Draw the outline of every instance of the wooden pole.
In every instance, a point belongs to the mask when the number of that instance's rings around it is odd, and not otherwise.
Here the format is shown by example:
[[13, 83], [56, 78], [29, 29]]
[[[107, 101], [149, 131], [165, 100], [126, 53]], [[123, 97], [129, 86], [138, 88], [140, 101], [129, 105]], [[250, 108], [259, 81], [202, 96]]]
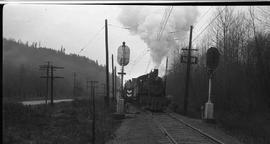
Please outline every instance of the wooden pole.
[[48, 104], [48, 100], [49, 90], [49, 73], [50, 63], [48, 60], [47, 64], [46, 73], [46, 96], [45, 100], [46, 106]]
[[[51, 78], [51, 90], [50, 88], [51, 92], [51, 105], [53, 105], [53, 89], [54, 91], [53, 86], [53, 82], [55, 78], [63, 78], [65, 77], [56, 76], [55, 77], [53, 73], [55, 69], [64, 69], [64, 67], [58, 67], [51, 65], [50, 64], [48, 61], [48, 65], [40, 65], [40, 69], [42, 70], [42, 69], [46, 68], [47, 71], [46, 76], [41, 76], [41, 78], [46, 78], [47, 80], [47, 91], [46, 102], [47, 104], [47, 99], [49, 91], [48, 93], [48, 79]], [[51, 74], [49, 77], [49, 69], [51, 69]]]
[[92, 101], [93, 111], [93, 115], [92, 130], [93, 135], [92, 142], [94, 144], [95, 144], [95, 89], [93, 85], [92, 88]]
[[74, 75], [74, 81], [73, 94], [74, 99], [76, 95], [76, 73], [75, 71], [73, 77]]
[[168, 56], [166, 59], [166, 65], [165, 74], [165, 78], [164, 83], [165, 81], [164, 88], [165, 91], [164, 92], [166, 97], [167, 92], [166, 94], [167, 90], [166, 92], [167, 79], [167, 74], [168, 60]]
[[114, 94], [115, 98], [114, 98], [116, 102], [117, 100], [116, 96], [117, 94], [117, 75], [116, 74], [117, 70], [115, 65], [114, 70], [114, 84], [115, 82], [114, 87]]
[[114, 86], [115, 88], [114, 83], [114, 63], [113, 54], [112, 57], [112, 96], [113, 100], [115, 97], [114, 93], [115, 95], [114, 88], [115, 90]]
[[188, 50], [187, 63], [186, 74], [185, 89], [184, 104], [184, 115], [187, 115], [188, 107], [187, 109], [188, 105], [188, 102], [189, 88], [190, 71], [191, 59], [191, 55], [192, 39], [192, 34], [193, 26], [190, 26], [190, 33], [189, 46]]
[[54, 80], [53, 73], [53, 66], [51, 64], [51, 105], [53, 105], [53, 78]]
[[107, 91], [106, 92], [105, 101], [106, 105], [104, 106], [109, 106], [109, 65], [108, 52], [109, 54], [108, 49], [108, 30], [107, 23], [107, 19], [105, 19], [105, 40], [106, 56], [106, 87]]
[[92, 138], [92, 143], [95, 144], [95, 83], [96, 85], [97, 81], [90, 81], [91, 83], [91, 88], [92, 102], [93, 113], [92, 114], [93, 118], [92, 116], [93, 119], [92, 124], [92, 135], [93, 133]]

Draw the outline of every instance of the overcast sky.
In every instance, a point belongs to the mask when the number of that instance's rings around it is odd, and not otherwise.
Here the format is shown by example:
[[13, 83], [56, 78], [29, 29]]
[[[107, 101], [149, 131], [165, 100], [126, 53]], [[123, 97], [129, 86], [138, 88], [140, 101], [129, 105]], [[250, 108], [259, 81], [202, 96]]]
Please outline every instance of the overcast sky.
[[[111, 55], [114, 55], [116, 67], [120, 71], [120, 66], [116, 63], [117, 49], [124, 40], [131, 50], [130, 64], [124, 68], [127, 73], [126, 79], [138, 76], [148, 72], [156, 66], [155, 62], [151, 56], [151, 51], [155, 53], [151, 42], [149, 42], [149, 37], [158, 33], [160, 23], [164, 14], [165, 10], [170, 8], [164, 6], [160, 7], [154, 6], [116, 6], [94, 5], [51, 5], [9, 4], [4, 6], [3, 15], [3, 37], [10, 38], [19, 39], [24, 42], [40, 42], [42, 46], [59, 50], [62, 44], [66, 49], [66, 53], [74, 53], [88, 57], [91, 59], [96, 60], [101, 64], [105, 64], [104, 24], [106, 19], [108, 19], [108, 30], [110, 65], [111, 67]], [[170, 29], [172, 27], [177, 28], [177, 23], [184, 33], [179, 35], [179, 39], [187, 39], [190, 23], [196, 26], [193, 33], [196, 35], [197, 29], [206, 23], [214, 9], [207, 6], [199, 7], [184, 7], [174, 6], [165, 29], [163, 36], [169, 37], [168, 31], [178, 31]], [[160, 71], [160, 75], [164, 75], [165, 59], [162, 54], [156, 56], [161, 58], [161, 63], [159, 67]], [[136, 29], [125, 29], [126, 27], [137, 24]], [[183, 21], [174, 20], [179, 18]], [[145, 23], [142, 26], [140, 22]], [[152, 35], [147, 34], [152, 32]], [[147, 69], [148, 62], [149, 64]]]

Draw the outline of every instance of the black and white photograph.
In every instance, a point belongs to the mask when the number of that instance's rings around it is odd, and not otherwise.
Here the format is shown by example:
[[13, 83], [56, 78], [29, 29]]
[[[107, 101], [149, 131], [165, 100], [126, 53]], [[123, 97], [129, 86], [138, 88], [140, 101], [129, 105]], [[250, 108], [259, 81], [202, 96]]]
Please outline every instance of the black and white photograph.
[[270, 5], [254, 3], [208, 3], [189, 1], [169, 1], [165, 2], [147, 1], [129, 3], [124, 1], [105, 1], [88, 3], [76, 1], [40, 1], [6, 0], [3, 7], [2, 22], [3, 31], [2, 40], [2, 135], [4, 144], [270, 144]]

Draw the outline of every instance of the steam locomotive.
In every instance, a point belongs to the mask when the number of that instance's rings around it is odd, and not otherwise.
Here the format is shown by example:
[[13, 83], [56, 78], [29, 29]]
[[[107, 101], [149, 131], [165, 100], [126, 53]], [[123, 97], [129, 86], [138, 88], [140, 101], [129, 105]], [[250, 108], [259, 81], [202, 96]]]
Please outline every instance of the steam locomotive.
[[149, 73], [127, 81], [124, 86], [124, 93], [126, 101], [133, 103], [136, 103], [143, 107], [152, 111], [162, 111], [167, 105], [168, 101], [166, 97], [165, 96], [165, 84], [162, 79], [162, 78], [158, 76], [158, 69], [155, 69]]

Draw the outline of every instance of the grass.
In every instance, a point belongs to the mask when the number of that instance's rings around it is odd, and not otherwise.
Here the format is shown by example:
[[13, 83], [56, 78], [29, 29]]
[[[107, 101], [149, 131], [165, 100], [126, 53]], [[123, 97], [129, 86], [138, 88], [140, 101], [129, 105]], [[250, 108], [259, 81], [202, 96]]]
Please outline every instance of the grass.
[[[223, 112], [222, 114], [218, 113], [220, 115], [216, 115], [217, 124], [219, 128], [229, 135], [230, 135], [236, 138], [240, 141], [245, 144], [270, 144], [270, 114], [266, 112], [261, 112], [251, 113], [247, 116], [241, 115], [239, 113], [233, 112]], [[169, 105], [169, 109], [177, 113], [182, 114], [183, 114], [183, 112], [181, 108], [176, 104]], [[197, 111], [192, 109], [192, 106], [189, 110], [188, 117], [194, 118], [198, 119], [200, 115]]]
[[[62, 143], [69, 144], [84, 144], [91, 143], [92, 137], [92, 118], [90, 104], [89, 100], [76, 100], [72, 102], [65, 102], [56, 104], [53, 106], [47, 105], [27, 106], [23, 106], [22, 104], [8, 103], [3, 104], [3, 142], [6, 144], [13, 144], [17, 143], [24, 144], [24, 143], [43, 144]], [[112, 118], [111, 113], [113, 112], [112, 108], [104, 109], [103, 102], [99, 100], [96, 105], [96, 144], [104, 143], [111, 138], [112, 134], [117, 127], [120, 122]]]
[[241, 141], [246, 144], [269, 144], [270, 142], [270, 137], [269, 139], [270, 133], [270, 123], [269, 125], [270, 116], [269, 114], [263, 113], [258, 112], [257, 114], [249, 114], [251, 115], [247, 117], [241, 116], [236, 115], [238, 114], [226, 114], [226, 116], [223, 116], [223, 119], [219, 119], [220, 124], [225, 130], [228, 133], [236, 137]]

